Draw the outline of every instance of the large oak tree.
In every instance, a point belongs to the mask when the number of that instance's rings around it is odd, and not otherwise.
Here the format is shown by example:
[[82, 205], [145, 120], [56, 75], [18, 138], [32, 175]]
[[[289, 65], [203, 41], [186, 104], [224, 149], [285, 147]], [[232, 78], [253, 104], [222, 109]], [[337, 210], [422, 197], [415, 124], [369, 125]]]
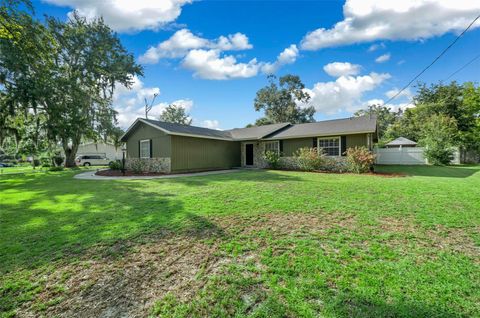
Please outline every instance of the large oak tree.
[[[133, 75], [142, 75], [142, 68], [134, 62], [133, 55], [127, 52], [114, 32], [100, 19], [89, 21], [75, 13], [71, 17], [66, 23], [47, 16], [45, 25], [33, 19], [29, 13], [11, 9], [13, 1], [9, 1], [0, 8], [0, 77], [2, 100], [1, 111], [8, 114], [1, 117], [18, 116], [25, 112], [46, 116], [45, 127], [48, 138], [54, 142], [59, 142], [63, 148], [66, 156], [66, 166], [73, 166], [78, 146], [83, 138], [96, 139], [115, 131], [116, 113], [112, 106], [112, 95], [117, 85], [131, 87]], [[4, 119], [1, 124], [8, 121]]]

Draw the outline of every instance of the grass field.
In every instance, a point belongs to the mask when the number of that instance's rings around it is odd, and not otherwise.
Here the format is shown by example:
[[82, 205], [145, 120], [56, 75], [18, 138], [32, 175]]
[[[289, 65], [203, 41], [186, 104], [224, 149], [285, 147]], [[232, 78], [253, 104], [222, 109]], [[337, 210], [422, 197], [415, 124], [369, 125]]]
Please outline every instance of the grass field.
[[480, 166], [438, 167], [377, 167], [378, 171], [406, 173], [407, 177], [390, 177], [270, 171], [244, 171], [227, 174], [172, 179], [96, 181], [73, 179], [74, 171], [0, 176], [0, 316], [93, 317], [142, 316], [181, 317], [480, 317]]

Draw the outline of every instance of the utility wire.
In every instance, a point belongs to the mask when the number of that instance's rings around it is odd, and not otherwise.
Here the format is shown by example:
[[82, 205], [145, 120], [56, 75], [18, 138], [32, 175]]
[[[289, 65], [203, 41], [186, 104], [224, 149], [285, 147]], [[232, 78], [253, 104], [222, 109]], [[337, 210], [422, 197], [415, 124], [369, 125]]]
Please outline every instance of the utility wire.
[[458, 69], [446, 78], [444, 81], [446, 81], [464, 69], [472, 63], [479, 58], [480, 58], [480, 54], [479, 54], [464, 65], [460, 68]]
[[478, 15], [468, 26], [462, 33], [458, 35], [456, 39], [437, 56], [432, 62], [419, 73], [406, 85], [398, 92], [388, 100], [388, 101], [384, 103], [387, 104], [397, 97], [406, 89], [418, 78], [435, 63], [457, 42], [470, 28], [480, 17], [480, 15]]

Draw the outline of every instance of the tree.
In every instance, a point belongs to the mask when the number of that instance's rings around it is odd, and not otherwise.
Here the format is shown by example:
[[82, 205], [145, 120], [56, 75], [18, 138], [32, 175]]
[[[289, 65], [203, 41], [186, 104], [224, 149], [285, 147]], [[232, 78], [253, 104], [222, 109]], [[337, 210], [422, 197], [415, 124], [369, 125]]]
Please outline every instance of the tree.
[[116, 85], [131, 86], [133, 82], [133, 75], [142, 75], [142, 68], [134, 62], [133, 55], [127, 52], [116, 35], [101, 19], [90, 21], [90, 22], [74, 13], [71, 19], [66, 23], [50, 18], [48, 22], [49, 28], [61, 46], [59, 50], [55, 65], [58, 73], [56, 89], [60, 88], [68, 94], [56, 94], [52, 99], [47, 101], [46, 111], [52, 120], [48, 121], [48, 129], [51, 134], [58, 137], [63, 147], [66, 157], [66, 166], [73, 166], [76, 153], [82, 137], [95, 138], [113, 131], [116, 122], [115, 117], [116, 113], [112, 106], [112, 96]]
[[189, 115], [183, 107], [173, 104], [172, 104], [165, 108], [161, 114], [159, 119], [162, 121], [167, 122], [180, 124], [185, 125], [191, 125], [192, 121], [192, 120]]
[[444, 165], [450, 163], [453, 158], [453, 146], [455, 146], [455, 142], [457, 131], [457, 123], [455, 119], [442, 114], [435, 114], [428, 118], [428, 119], [424, 124], [421, 132], [422, 136], [420, 140], [420, 144], [425, 147], [424, 153], [429, 162], [436, 165]]
[[314, 121], [315, 108], [312, 106], [304, 107], [298, 106], [302, 104], [306, 105], [310, 99], [309, 94], [304, 90], [305, 86], [301, 81], [299, 77], [294, 75], [286, 75], [279, 78], [279, 85], [275, 83], [276, 77], [273, 75], [268, 76], [269, 84], [257, 92], [254, 102], [254, 107], [256, 111], [264, 110], [265, 117], [259, 119], [255, 124], [260, 125], [289, 122], [292, 123], [305, 123]]
[[413, 140], [418, 141], [423, 137], [422, 132], [424, 126], [433, 115], [443, 115], [455, 120], [457, 129], [453, 138], [456, 145], [460, 146], [460, 149], [463, 154], [469, 150], [480, 151], [480, 127], [479, 123], [480, 113], [480, 87], [476, 86], [472, 82], [467, 82], [462, 85], [453, 82], [447, 85], [442, 83], [429, 85], [420, 84], [414, 100], [416, 107], [405, 110], [405, 112], [399, 116], [397, 121], [389, 126], [386, 133], [386, 138], [392, 139], [402, 136]]
[[96, 139], [112, 132], [116, 123], [115, 112], [112, 106], [112, 95], [117, 85], [128, 87], [132, 85], [134, 75], [142, 75], [142, 68], [134, 62], [133, 55], [127, 52], [114, 32], [100, 19], [89, 21], [74, 13], [67, 23], [47, 17], [45, 25], [33, 20], [30, 15], [2, 8], [0, 18], [0, 77], [2, 93], [5, 97], [0, 106], [11, 114], [18, 112], [32, 112], [46, 117], [45, 128], [48, 138], [54, 142], [60, 142], [66, 155], [66, 166], [73, 166], [78, 146], [82, 138]]
[[373, 116], [377, 118], [378, 134], [379, 139], [383, 139], [388, 127], [396, 122], [399, 113], [392, 112], [390, 108], [385, 106], [380, 105], [370, 105], [367, 109], [363, 109], [358, 111], [353, 114], [357, 117], [364, 116]]

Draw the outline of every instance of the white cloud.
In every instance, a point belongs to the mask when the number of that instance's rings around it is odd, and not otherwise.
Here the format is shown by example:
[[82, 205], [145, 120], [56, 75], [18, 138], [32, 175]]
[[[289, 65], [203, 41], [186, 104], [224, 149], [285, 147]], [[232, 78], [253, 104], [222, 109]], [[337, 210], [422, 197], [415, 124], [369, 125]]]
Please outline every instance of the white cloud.
[[323, 68], [326, 73], [331, 76], [336, 77], [352, 75], [356, 75], [360, 73], [361, 67], [360, 65], [347, 62], [335, 62], [327, 64], [323, 67]]
[[[115, 91], [113, 98], [113, 106], [118, 113], [117, 118], [120, 127], [127, 128], [133, 123], [136, 118], [140, 117], [145, 118], [145, 104], [144, 100], [145, 98], [150, 102], [152, 99], [154, 94], [160, 94], [160, 89], [157, 87], [145, 87], [143, 82], [137, 77], [133, 77], [133, 84], [131, 89], [127, 89], [122, 86], [118, 86]], [[186, 109], [188, 112], [193, 106], [193, 101], [188, 99], [179, 99], [170, 103], [162, 102], [154, 104], [149, 114], [149, 118], [157, 119], [165, 108], [170, 104], [175, 104]]]
[[375, 59], [375, 62], [378, 63], [382, 63], [386, 62], [391, 59], [391, 54], [389, 53], [381, 55]]
[[[412, 92], [407, 88], [408, 89], [403, 90], [397, 97], [397, 98], [404, 97], [411, 99], [413, 96]], [[388, 91], [385, 94], [389, 99], [396, 95], [400, 90], [396, 88], [393, 89]]]
[[[192, 2], [192, 0], [43, 0], [49, 3], [59, 6], [69, 7], [78, 11], [80, 15], [84, 16], [89, 19], [103, 17], [106, 23], [115, 30], [121, 32], [125, 32], [138, 31], [146, 29], [156, 30], [168, 23], [175, 21], [181, 13], [182, 6]], [[70, 11], [69, 15], [73, 14]]]
[[218, 120], [205, 120], [200, 123], [201, 128], [202, 127], [204, 127], [206, 128], [219, 130], [220, 128], [219, 129], [220, 124]]
[[369, 47], [368, 52], [373, 52], [380, 49], [383, 49], [387, 46], [383, 43], [378, 43], [380, 44], [374, 44]]
[[299, 55], [299, 51], [296, 45], [294, 44], [293, 44], [283, 50], [277, 57], [276, 61], [272, 63], [264, 63], [262, 67], [262, 72], [266, 73], [267, 74], [272, 74], [276, 72], [281, 66], [294, 63]]
[[247, 36], [241, 33], [237, 33], [232, 35], [222, 36], [215, 40], [210, 40], [194, 35], [189, 29], [181, 29], [176, 32], [168, 39], [160, 43], [155, 47], [150, 47], [145, 54], [140, 57], [140, 62], [153, 64], [158, 62], [161, 58], [182, 58], [186, 56], [189, 51], [196, 49], [217, 49], [222, 51], [245, 50], [250, 49], [254, 46], [250, 44]]
[[[305, 50], [315, 50], [330, 47], [382, 40], [419, 40], [441, 35], [448, 32], [460, 32], [476, 17], [480, 9], [480, 1], [458, 0], [404, 0], [400, 1], [392, 0], [347, 0], [343, 8], [344, 20], [337, 23], [330, 29], [320, 28], [309, 33], [302, 39], [301, 48]], [[472, 28], [480, 27], [480, 21], [477, 22]]]
[[370, 106], [375, 105], [379, 105], [388, 107], [391, 111], [396, 112], [400, 110], [404, 111], [406, 109], [415, 107], [414, 103], [409, 102], [393, 104], [391, 103], [387, 104], [386, 105], [384, 100], [382, 99], [373, 99], [363, 103], [363, 105], [358, 109], [366, 109]]
[[314, 84], [313, 88], [304, 90], [309, 94], [311, 98], [308, 104], [302, 106], [314, 106], [318, 112], [325, 114], [333, 114], [344, 111], [352, 112], [362, 108], [362, 104], [361, 100], [364, 93], [374, 90], [376, 88], [386, 80], [390, 78], [390, 74], [386, 73], [379, 74], [374, 72], [363, 76], [341, 76], [334, 81], [326, 82], [321, 82]]
[[182, 66], [193, 71], [195, 76], [205, 79], [219, 80], [223, 80], [239, 78], [249, 78], [257, 75], [261, 66], [255, 58], [246, 63], [238, 63], [235, 57], [230, 55], [221, 57], [219, 50], [206, 50], [200, 49], [198, 50], [193, 50], [189, 51], [182, 63]]

